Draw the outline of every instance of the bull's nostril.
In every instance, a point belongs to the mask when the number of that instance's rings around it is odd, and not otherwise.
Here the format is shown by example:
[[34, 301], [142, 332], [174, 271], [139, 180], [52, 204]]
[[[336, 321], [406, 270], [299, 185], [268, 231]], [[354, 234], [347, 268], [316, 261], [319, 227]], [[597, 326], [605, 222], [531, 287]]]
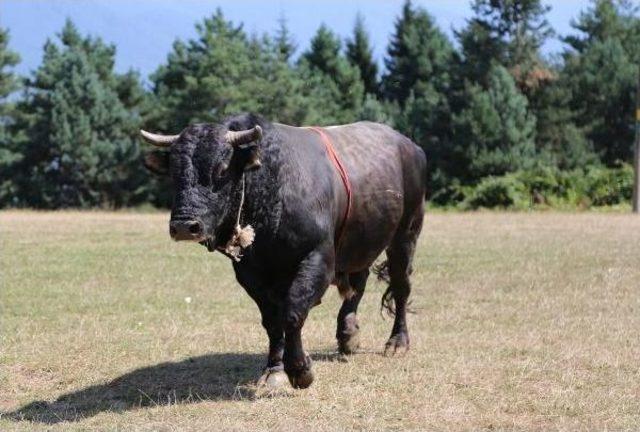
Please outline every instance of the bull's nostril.
[[189, 227], [189, 231], [193, 234], [198, 234], [201, 232], [201, 228], [200, 223], [196, 222]]

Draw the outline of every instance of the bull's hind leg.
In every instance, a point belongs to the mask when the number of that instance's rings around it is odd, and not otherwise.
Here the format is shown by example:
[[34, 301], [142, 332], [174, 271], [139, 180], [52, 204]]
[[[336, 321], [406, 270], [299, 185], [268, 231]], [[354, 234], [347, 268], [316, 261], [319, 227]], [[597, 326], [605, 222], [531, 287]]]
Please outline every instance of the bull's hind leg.
[[389, 286], [384, 295], [382, 301], [383, 307], [395, 314], [394, 323], [390, 337], [385, 346], [385, 355], [393, 355], [399, 350], [408, 351], [410, 343], [406, 320], [406, 312], [408, 299], [411, 291], [410, 275], [412, 271], [412, 263], [418, 237], [422, 228], [423, 214], [422, 206], [421, 206], [405, 229], [399, 229], [395, 235], [390, 246], [387, 250], [389, 279]]
[[355, 352], [359, 346], [359, 329], [357, 317], [357, 309], [364, 292], [369, 272], [369, 268], [360, 272], [350, 274], [348, 280], [351, 290], [352, 295], [344, 300], [338, 315], [336, 337], [337, 338], [339, 351], [344, 354], [351, 354]]

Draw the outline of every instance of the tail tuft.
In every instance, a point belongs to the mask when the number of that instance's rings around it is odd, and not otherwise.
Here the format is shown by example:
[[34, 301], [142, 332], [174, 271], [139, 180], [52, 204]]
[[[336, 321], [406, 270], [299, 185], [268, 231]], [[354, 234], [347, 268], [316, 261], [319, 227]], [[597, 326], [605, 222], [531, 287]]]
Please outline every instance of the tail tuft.
[[388, 260], [387, 262], [386, 260], [382, 262], [373, 266], [373, 271], [376, 275], [379, 281], [389, 284], [381, 299], [381, 304], [380, 311], [382, 315], [384, 310], [388, 316], [393, 317], [395, 314], [395, 309], [393, 295], [393, 290], [390, 284], [390, 280]]
[[395, 317], [395, 305], [393, 297], [393, 290], [391, 285], [389, 285], [383, 295], [381, 300], [380, 313], [384, 316], [383, 311], [390, 317]]
[[[383, 295], [381, 300], [380, 313], [384, 316], [384, 311], [390, 317], [394, 317], [396, 312], [395, 307], [393, 288], [390, 277], [388, 261], [387, 260], [373, 266], [372, 270], [376, 275], [379, 281], [386, 282], [388, 286]], [[407, 303], [406, 313], [415, 313], [415, 310], [409, 308], [411, 301]], [[408, 268], [408, 273], [412, 274], [412, 268]]]
[[384, 261], [379, 263], [373, 266], [372, 270], [376, 275], [379, 281], [390, 283], [390, 279], [388, 261], [386, 260]]

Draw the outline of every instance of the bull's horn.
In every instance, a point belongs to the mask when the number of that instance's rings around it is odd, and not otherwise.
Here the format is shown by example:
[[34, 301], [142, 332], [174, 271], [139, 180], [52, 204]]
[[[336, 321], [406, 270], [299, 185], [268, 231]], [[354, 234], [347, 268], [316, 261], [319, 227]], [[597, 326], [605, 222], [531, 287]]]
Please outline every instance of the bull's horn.
[[225, 138], [226, 142], [234, 146], [245, 144], [255, 141], [262, 138], [262, 129], [258, 124], [254, 128], [246, 130], [240, 131], [226, 131]]
[[175, 141], [179, 138], [179, 135], [167, 135], [155, 134], [148, 132], [144, 130], [140, 130], [141, 135], [147, 142], [156, 146], [163, 147], [167, 147], [171, 145]]

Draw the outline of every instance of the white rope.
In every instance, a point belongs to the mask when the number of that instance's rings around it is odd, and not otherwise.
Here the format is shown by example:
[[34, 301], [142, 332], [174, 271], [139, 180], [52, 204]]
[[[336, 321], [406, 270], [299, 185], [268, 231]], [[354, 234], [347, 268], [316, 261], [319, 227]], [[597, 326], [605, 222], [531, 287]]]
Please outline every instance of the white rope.
[[241, 180], [242, 183], [241, 198], [238, 211], [236, 222], [236, 227], [239, 227], [240, 223], [241, 215], [245, 197], [245, 174], [243, 173]]
[[241, 250], [246, 248], [252, 244], [255, 238], [255, 232], [251, 225], [247, 225], [244, 227], [240, 227], [241, 216], [245, 198], [245, 176], [243, 172], [241, 181], [242, 183], [241, 198], [238, 210], [234, 232], [232, 236], [225, 246], [224, 252], [231, 258], [238, 263], [242, 257]]

